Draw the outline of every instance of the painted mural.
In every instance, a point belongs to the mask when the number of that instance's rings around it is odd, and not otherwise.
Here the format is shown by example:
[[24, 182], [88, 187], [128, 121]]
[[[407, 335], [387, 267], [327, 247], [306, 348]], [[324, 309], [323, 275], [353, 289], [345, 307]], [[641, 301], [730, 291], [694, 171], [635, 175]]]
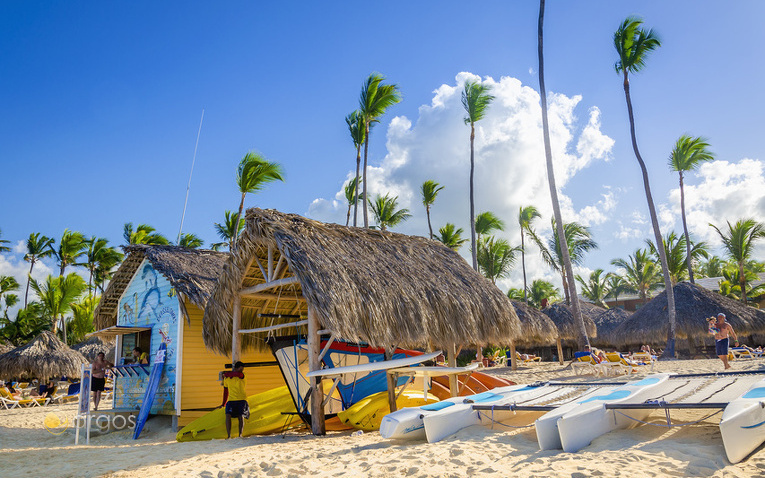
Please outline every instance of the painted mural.
[[[150, 413], [170, 415], [175, 414], [176, 367], [177, 361], [179, 305], [177, 296], [169, 281], [152, 267], [150, 262], [144, 260], [126, 290], [120, 302], [117, 324], [125, 326], [151, 327], [150, 340], [150, 350], [143, 349], [149, 356], [152, 364], [161, 343], [167, 344], [166, 360], [163, 374]], [[118, 408], [139, 408], [143, 400], [149, 374], [141, 374], [137, 377], [115, 377], [114, 406]], [[122, 355], [128, 357], [133, 345], [128, 345], [134, 338], [130, 336], [124, 336], [127, 352]]]

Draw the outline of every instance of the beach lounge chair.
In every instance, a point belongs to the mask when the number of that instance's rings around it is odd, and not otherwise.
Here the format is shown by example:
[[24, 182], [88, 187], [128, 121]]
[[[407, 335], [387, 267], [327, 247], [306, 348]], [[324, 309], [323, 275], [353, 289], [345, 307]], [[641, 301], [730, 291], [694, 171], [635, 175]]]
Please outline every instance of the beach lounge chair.
[[[70, 401], [76, 401], [79, 399], [80, 385], [79, 383], [73, 383], [68, 385], [66, 392], [59, 391], [52, 397], [51, 401], [55, 403], [66, 403]], [[63, 390], [62, 386], [59, 390]]]
[[51, 399], [36, 398], [22, 399], [17, 399], [12, 396], [8, 390], [4, 388], [0, 388], [0, 400], [2, 400], [2, 405], [7, 409], [15, 408], [16, 406], [29, 407], [47, 405]]
[[522, 362], [525, 363], [530, 363], [537, 362], [541, 361], [541, 357], [536, 356], [532, 356], [526, 359], [523, 359], [520, 353], [516, 351], [516, 356], [517, 360]]
[[592, 374], [597, 376], [600, 375], [606, 375], [608, 370], [599, 364], [593, 355], [593, 354], [585, 352], [576, 352], [574, 360], [571, 365], [575, 375], [583, 375]]
[[607, 374], [611, 374], [615, 375], [636, 373], [639, 365], [636, 363], [631, 363], [624, 358], [619, 352], [606, 353], [607, 362], [601, 364], [609, 368]]
[[641, 352], [632, 353], [631, 360], [641, 365], [650, 365], [652, 372], [656, 360], [653, 355], [649, 353]]
[[754, 359], [755, 357], [750, 350], [744, 347], [734, 347], [730, 349], [730, 353], [737, 359], [742, 358]]

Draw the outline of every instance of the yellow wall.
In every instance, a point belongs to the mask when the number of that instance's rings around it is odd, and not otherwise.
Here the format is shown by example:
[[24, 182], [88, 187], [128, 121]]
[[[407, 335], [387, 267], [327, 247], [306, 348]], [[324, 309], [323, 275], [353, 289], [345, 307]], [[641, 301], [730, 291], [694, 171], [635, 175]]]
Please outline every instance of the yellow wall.
[[[181, 393], [181, 413], [178, 420], [179, 426], [184, 426], [207, 413], [207, 411], [188, 411], [188, 409], [216, 407], [221, 404], [223, 389], [218, 379], [218, 372], [225, 370], [225, 365], [231, 362], [230, 356], [219, 355], [205, 348], [202, 336], [202, 321], [203, 311], [187, 301], [185, 305], [190, 317], [190, 325], [183, 316], [183, 344], [181, 362], [181, 377], [179, 381]], [[246, 367], [245, 372], [248, 396], [286, 385], [278, 367], [274, 365], [262, 367]], [[272, 362], [276, 360], [270, 352], [257, 353], [251, 351], [242, 354], [240, 360], [245, 363], [252, 362]]]

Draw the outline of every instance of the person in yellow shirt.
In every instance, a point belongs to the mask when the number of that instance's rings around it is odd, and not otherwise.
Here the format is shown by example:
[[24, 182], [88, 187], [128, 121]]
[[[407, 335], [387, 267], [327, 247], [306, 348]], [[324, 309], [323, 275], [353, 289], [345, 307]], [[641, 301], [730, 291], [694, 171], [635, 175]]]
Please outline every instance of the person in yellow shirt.
[[241, 361], [237, 361], [234, 365], [232, 372], [222, 372], [222, 382], [224, 389], [224, 394], [223, 403], [221, 406], [225, 405], [226, 427], [228, 438], [231, 438], [231, 421], [232, 417], [238, 419], [239, 438], [242, 436], [244, 420], [249, 418], [249, 409], [247, 399], [245, 378], [243, 372], [244, 366]]

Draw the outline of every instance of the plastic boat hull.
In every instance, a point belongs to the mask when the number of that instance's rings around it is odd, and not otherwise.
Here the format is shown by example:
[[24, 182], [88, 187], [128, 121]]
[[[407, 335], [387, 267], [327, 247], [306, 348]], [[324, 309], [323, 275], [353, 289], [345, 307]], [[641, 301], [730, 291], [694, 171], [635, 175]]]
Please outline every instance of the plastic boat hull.
[[[354, 428], [366, 431], [375, 431], [380, 429], [381, 423], [384, 417], [390, 414], [390, 410], [388, 400], [388, 391], [374, 394], [361, 400], [349, 408], [337, 414], [338, 418], [344, 423]], [[397, 408], [413, 407], [418, 408], [429, 403], [435, 403], [439, 399], [428, 393], [425, 397], [421, 391], [409, 390], [405, 390], [396, 400]]]
[[730, 402], [724, 411], [719, 425], [726, 454], [731, 463], [737, 463], [745, 458], [765, 441], [765, 379], [753, 385], [749, 390], [740, 397]]
[[[643, 420], [649, 416], [652, 410], [632, 410], [620, 413], [605, 408], [605, 404], [617, 404], [626, 402], [639, 403], [649, 397], [652, 389], [668, 379], [669, 374], [654, 374], [634, 383], [629, 383], [625, 385], [608, 390], [601, 390], [597, 394], [584, 398], [557, 410], [557, 417], [553, 420], [547, 420], [543, 417], [537, 421], [537, 431], [539, 439], [540, 430], [539, 421], [546, 421], [549, 428], [556, 427], [559, 438], [560, 448], [567, 452], [575, 452], [587, 446], [596, 438], [615, 429], [627, 428], [636, 424], [635, 419]], [[544, 442], [540, 438], [540, 448], [543, 450], [552, 448], [553, 442], [548, 437]]]

